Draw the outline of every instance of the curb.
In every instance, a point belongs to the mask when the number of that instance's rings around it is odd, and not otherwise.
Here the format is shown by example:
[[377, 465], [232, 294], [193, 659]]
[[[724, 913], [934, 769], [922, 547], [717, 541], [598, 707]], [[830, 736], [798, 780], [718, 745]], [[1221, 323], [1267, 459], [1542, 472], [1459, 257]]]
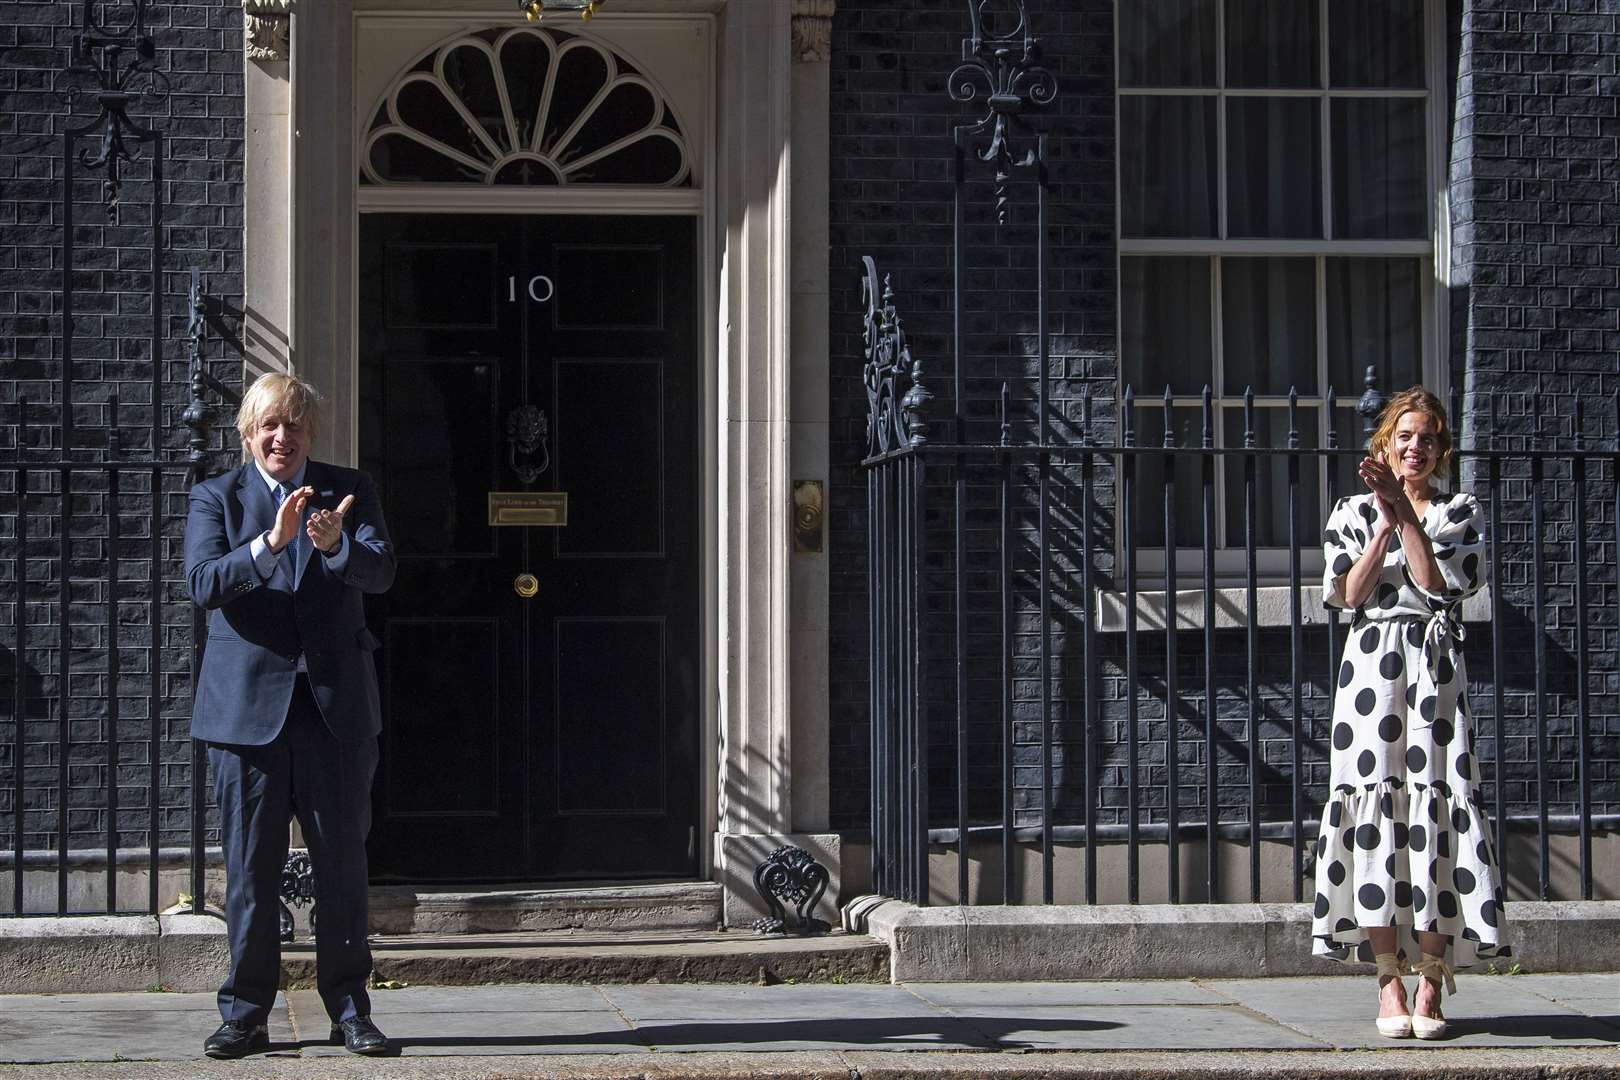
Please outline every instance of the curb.
[[191, 915], [58, 917], [0, 920], [0, 993], [19, 994], [143, 991], [159, 986], [178, 992], [199, 992], [217, 989], [230, 958], [223, 920], [215, 917]]
[[[896, 900], [861, 896], [845, 907], [846, 929], [868, 933], [891, 947], [890, 979], [895, 982], [1048, 981], [1361, 974], [1365, 966], [1342, 964], [1311, 956], [1311, 908], [1303, 904], [1154, 905], [922, 907]], [[1620, 971], [1620, 901], [1509, 902], [1506, 906], [1514, 961], [1531, 973]]]
[[[389, 1076], [405, 1078], [497, 1078], [511, 1080], [978, 1080], [985, 1077], [1055, 1080], [1341, 1080], [1348, 1076], [1371, 1080], [1404, 1080], [1424, 1076], [1443, 1076], [1451, 1080], [1620, 1080], [1620, 1063], [1612, 1050], [1489, 1049], [1382, 1050], [1364, 1053], [1326, 1052], [1243, 1052], [993, 1053], [865, 1051], [748, 1053], [693, 1052], [627, 1060], [621, 1055], [523, 1057], [393, 1058], [386, 1063]], [[78, 1080], [235, 1080], [243, 1076], [304, 1079], [375, 1076], [378, 1068], [342, 1059], [254, 1058], [239, 1062], [86, 1062], [55, 1069], [50, 1075]], [[0, 1078], [25, 1080], [40, 1075], [38, 1065], [0, 1065]]]
[[145, 990], [159, 984], [159, 919], [153, 916], [93, 916], [56, 918], [0, 920], [0, 993], [44, 993]]

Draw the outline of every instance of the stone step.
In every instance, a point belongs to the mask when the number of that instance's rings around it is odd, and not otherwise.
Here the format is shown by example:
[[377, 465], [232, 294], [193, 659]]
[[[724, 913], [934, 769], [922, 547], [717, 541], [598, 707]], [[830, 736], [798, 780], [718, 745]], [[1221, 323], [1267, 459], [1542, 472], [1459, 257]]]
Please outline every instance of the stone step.
[[[435, 888], [422, 886], [373, 886], [370, 895], [370, 925], [373, 933], [385, 935], [534, 933], [569, 930], [586, 931], [692, 931], [716, 929], [722, 918], [722, 887], [717, 882], [686, 882], [585, 885], [566, 887]], [[295, 922], [304, 923], [304, 912], [295, 912]]]
[[[710, 929], [702, 931], [642, 931], [380, 935], [373, 937], [374, 981], [419, 985], [470, 985], [523, 983], [883, 983], [889, 980], [889, 947], [869, 936], [838, 930], [812, 937], [772, 937], [741, 930], [725, 931]], [[283, 977], [289, 989], [311, 988], [316, 976], [314, 947], [302, 934], [292, 945], [283, 945]]]

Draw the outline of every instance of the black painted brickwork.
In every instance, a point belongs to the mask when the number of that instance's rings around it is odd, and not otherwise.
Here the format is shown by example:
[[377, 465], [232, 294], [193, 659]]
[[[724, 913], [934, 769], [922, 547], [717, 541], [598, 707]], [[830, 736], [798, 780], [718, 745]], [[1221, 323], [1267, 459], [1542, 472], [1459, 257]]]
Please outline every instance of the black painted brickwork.
[[[20, 620], [16, 599], [16, 463], [61, 457], [63, 130], [93, 118], [98, 106], [84, 95], [70, 109], [63, 92], [77, 83], [62, 74], [83, 5], [58, 0], [0, 5], [0, 352], [0, 682], [0, 845], [14, 845], [15, 683], [20, 671], [25, 693], [25, 848], [54, 847], [57, 843], [62, 532], [71, 536], [66, 568], [69, 633], [69, 840], [73, 847], [104, 847], [109, 730], [107, 473], [74, 474], [69, 520], [63, 525], [61, 479], [54, 470], [34, 469], [27, 480], [27, 608]], [[188, 434], [178, 418], [186, 400], [186, 272], [195, 265], [207, 275], [210, 372], [228, 385], [240, 383], [241, 357], [236, 341], [242, 303], [242, 183], [243, 99], [241, 5], [236, 0], [155, 3], [148, 14], [166, 94], [141, 98], [129, 110], [137, 122], [165, 133], [162, 396], [158, 406], [160, 458], [183, 462]], [[151, 157], [128, 168], [118, 221], [109, 221], [102, 204], [99, 174], [76, 168], [72, 458], [85, 461], [152, 459]], [[119, 845], [144, 848], [152, 836], [146, 801], [150, 776], [153, 481], [150, 470], [132, 470], [119, 480], [117, 761]], [[183, 845], [189, 836], [189, 681], [190, 607], [180, 575], [186, 477], [170, 469], [159, 487], [161, 638], [158, 660], [160, 844]], [[230, 461], [228, 409], [214, 438], [216, 467]], [[102, 3], [103, 17], [115, 26], [129, 15], [127, 4]], [[19, 456], [19, 399], [29, 403]], [[26, 639], [19, 659], [18, 624]]]
[[[1471, 0], [1451, 13], [1458, 35], [1456, 105], [1450, 178], [1453, 219], [1453, 337], [1464, 336], [1462, 357], [1455, 356], [1481, 443], [1510, 449], [1582, 438], [1587, 446], [1616, 446], [1615, 398], [1620, 382], [1620, 191], [1617, 57], [1620, 53], [1620, 10], [1600, 0], [1557, 0], [1532, 4]], [[1614, 472], [1606, 466], [1591, 473], [1590, 493], [1608, 500], [1590, 507], [1584, 527], [1573, 522], [1569, 466], [1548, 469], [1541, 487], [1550, 507], [1544, 557], [1536, 560], [1529, 520], [1530, 470], [1521, 463], [1506, 470], [1502, 513], [1522, 523], [1506, 530], [1504, 550], [1512, 556], [1504, 576], [1512, 605], [1507, 702], [1510, 800], [1534, 799], [1535, 695], [1532, 666], [1534, 563], [1541, 562], [1547, 589], [1549, 756], [1554, 802], [1568, 805], [1574, 770], [1575, 662], [1575, 543], [1579, 535], [1600, 584], [1593, 591], [1591, 747], [1594, 810], [1612, 813], [1620, 806], [1620, 721], [1617, 710]], [[1522, 395], [1521, 399], [1490, 422], [1489, 394]], [[1471, 664], [1484, 648], [1477, 637], [1470, 645]]]
[[[1451, 70], [1457, 77], [1452, 201], [1457, 243], [1451, 362], [1457, 387], [1511, 392], [1494, 433], [1499, 445], [1569, 445], [1576, 398], [1584, 400], [1586, 445], [1614, 446], [1616, 321], [1614, 17], [1589, 4], [1471, 4], [1450, 14]], [[831, 220], [832, 455], [830, 530], [832, 602], [831, 752], [833, 827], [862, 832], [868, 825], [867, 537], [861, 335], [860, 256], [870, 254], [893, 279], [896, 302], [936, 400], [934, 437], [951, 439], [950, 331], [951, 124], [984, 111], [949, 101], [943, 79], [957, 63], [967, 18], [960, 5], [916, 0], [842, 0], [833, 26]], [[1052, 137], [1052, 387], [1057, 437], [1077, 437], [1084, 383], [1106, 400], [1115, 394], [1116, 322], [1112, 4], [1098, 0], [1031, 4], [1061, 98], [1043, 122]], [[1523, 647], [1534, 616], [1528, 465], [1511, 463], [1503, 495], [1504, 776], [1510, 814], [1533, 809], [1536, 746], [1544, 740], [1551, 761], [1547, 797], [1554, 813], [1574, 811], [1574, 538], [1568, 483], [1547, 489], [1548, 737], [1539, 736], [1532, 651]], [[1031, 187], [1014, 188], [1011, 226], [990, 226], [992, 198], [980, 164], [971, 183], [964, 330], [968, 440], [994, 441], [1000, 383], [1011, 384], [1014, 442], [1027, 437], [1036, 367]], [[971, 468], [968, 503], [970, 811], [974, 821], [999, 821], [998, 508], [995, 470]], [[1078, 469], [1054, 470], [1054, 711], [1059, 821], [1082, 821], [1085, 754], [1077, 565], [1082, 521]], [[1599, 814], [1620, 811], [1612, 471], [1603, 465], [1588, 492], [1608, 506], [1589, 515], [1592, 805]], [[926, 623], [938, 661], [928, 671], [934, 823], [955, 824], [955, 744], [950, 467], [931, 465]], [[1039, 698], [1034, 487], [1025, 472], [1015, 504], [1015, 730], [1019, 823], [1039, 821]], [[1257, 646], [1261, 800], [1266, 820], [1287, 820], [1293, 720], [1288, 630], [1263, 629]], [[1214, 655], [1221, 819], [1244, 820], [1248, 793], [1248, 651], [1243, 630], [1219, 632]], [[1126, 695], [1123, 634], [1097, 635], [1097, 714], [1090, 770], [1103, 823], [1124, 820]], [[1203, 635], [1196, 630], [1178, 636], [1179, 787], [1183, 821], [1204, 820]], [[1142, 632], [1138, 690], [1143, 818], [1162, 821], [1166, 777], [1163, 633]], [[1330, 674], [1338, 665], [1322, 628], [1306, 631], [1301, 736], [1309, 819], [1325, 784]], [[1467, 645], [1482, 758], [1496, 759], [1489, 629], [1478, 627]], [[1090, 534], [1099, 581], [1114, 584], [1113, 473], [1099, 461]], [[1490, 439], [1482, 397], [1468, 397], [1469, 438]], [[1114, 429], [1100, 406], [1092, 432], [1107, 444]], [[1303, 522], [1308, 545], [1321, 523]], [[1483, 476], [1464, 480], [1483, 495]]]

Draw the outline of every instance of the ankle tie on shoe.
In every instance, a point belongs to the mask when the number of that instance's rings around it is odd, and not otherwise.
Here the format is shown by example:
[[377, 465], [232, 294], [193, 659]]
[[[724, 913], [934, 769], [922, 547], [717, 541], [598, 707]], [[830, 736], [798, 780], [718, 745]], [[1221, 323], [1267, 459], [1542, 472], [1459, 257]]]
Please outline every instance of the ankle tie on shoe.
[[1381, 953], [1374, 956], [1377, 969], [1377, 975], [1381, 978], [1386, 976], [1399, 979], [1402, 974], [1399, 961], [1395, 953]]
[[1454, 996], [1457, 992], [1452, 970], [1447, 963], [1443, 955], [1435, 955], [1424, 953], [1420, 962], [1413, 966], [1414, 972], [1438, 985], [1443, 984], [1448, 994]]

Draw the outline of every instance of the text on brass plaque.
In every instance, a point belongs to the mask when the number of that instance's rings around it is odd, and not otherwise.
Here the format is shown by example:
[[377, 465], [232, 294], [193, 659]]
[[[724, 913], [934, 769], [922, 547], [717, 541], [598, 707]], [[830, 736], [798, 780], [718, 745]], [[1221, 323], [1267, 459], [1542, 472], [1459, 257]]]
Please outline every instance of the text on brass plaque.
[[566, 492], [493, 492], [488, 492], [488, 525], [495, 526], [561, 527], [567, 525], [568, 499]]

